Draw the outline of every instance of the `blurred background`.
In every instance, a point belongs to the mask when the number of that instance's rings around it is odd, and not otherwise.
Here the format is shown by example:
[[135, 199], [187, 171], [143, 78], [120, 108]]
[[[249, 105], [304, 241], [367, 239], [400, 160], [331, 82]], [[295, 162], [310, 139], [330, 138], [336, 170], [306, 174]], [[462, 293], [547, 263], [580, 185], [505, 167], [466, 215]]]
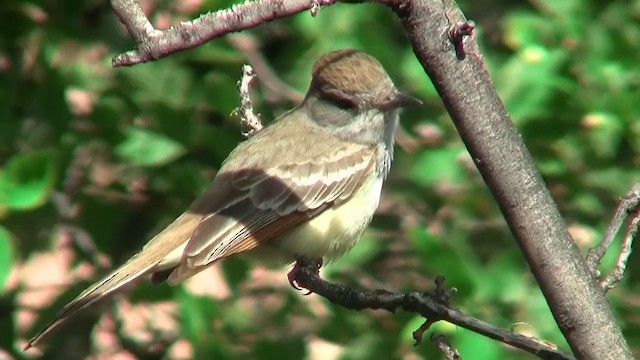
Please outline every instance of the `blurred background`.
[[[97, 277], [123, 262], [188, 206], [204, 189], [225, 157], [242, 138], [238, 119], [229, 115], [239, 102], [236, 86], [243, 63], [250, 63], [260, 76], [252, 91], [254, 105], [266, 124], [297, 103], [308, 87], [311, 65], [322, 53], [351, 46], [378, 57], [400, 88], [424, 100], [423, 108], [405, 110], [398, 139], [397, 157], [377, 215], [365, 236], [345, 258], [322, 269], [329, 280], [361, 287], [406, 291], [430, 291], [437, 275], [446, 276], [446, 286], [459, 289], [452, 303], [465, 313], [519, 333], [534, 336], [568, 349], [532, 276], [497, 207], [469, 157], [428, 78], [413, 55], [397, 17], [382, 6], [339, 4], [321, 9], [315, 18], [305, 13], [216, 40], [198, 48], [143, 65], [112, 69], [111, 57], [135, 46], [105, 1], [8, 0], [0, 3], [0, 212], [0, 359], [236, 359], [437, 359], [442, 357], [427, 339], [431, 331], [446, 335], [464, 359], [524, 359], [533, 357], [444, 322], [435, 323], [422, 344], [414, 347], [412, 333], [424, 320], [405, 312], [350, 311], [330, 304], [316, 295], [304, 296], [290, 288], [285, 276], [289, 268], [265, 269], [237, 258], [212, 267], [180, 287], [153, 286], [146, 282], [88, 310], [49, 340], [46, 349], [23, 353], [18, 349], [65, 304]], [[640, 124], [638, 113], [640, 78], [640, 1], [578, 0], [460, 1], [466, 16], [477, 23], [475, 35], [499, 94], [533, 155], [583, 254], [600, 239], [620, 197], [640, 178]], [[624, 281], [607, 295], [632, 349], [640, 356], [640, 259], [633, 253]], [[143, 0], [142, 5], [156, 27], [164, 28], [202, 13], [232, 6], [229, 0]], [[602, 264], [604, 272], [613, 267], [617, 248]]]

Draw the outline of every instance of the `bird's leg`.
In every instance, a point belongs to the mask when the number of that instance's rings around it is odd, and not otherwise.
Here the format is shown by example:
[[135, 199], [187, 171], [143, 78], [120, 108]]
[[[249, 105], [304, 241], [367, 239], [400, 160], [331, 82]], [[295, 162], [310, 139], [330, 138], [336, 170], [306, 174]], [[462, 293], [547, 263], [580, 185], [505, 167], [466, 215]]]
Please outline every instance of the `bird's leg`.
[[[299, 290], [303, 289], [296, 285], [296, 280], [299, 274], [301, 268], [309, 266], [314, 266], [316, 274], [319, 276], [319, 271], [322, 266], [323, 262], [322, 258], [311, 259], [305, 258], [300, 258], [296, 260], [296, 261], [291, 271], [287, 275], [288, 280], [290, 284], [294, 289]], [[310, 291], [304, 295], [308, 295], [312, 292]]]

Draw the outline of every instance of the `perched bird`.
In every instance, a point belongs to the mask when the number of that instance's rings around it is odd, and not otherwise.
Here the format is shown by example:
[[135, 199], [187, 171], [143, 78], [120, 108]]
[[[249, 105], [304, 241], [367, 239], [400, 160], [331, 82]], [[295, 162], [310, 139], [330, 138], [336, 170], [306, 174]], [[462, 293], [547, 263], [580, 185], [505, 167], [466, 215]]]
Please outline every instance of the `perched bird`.
[[249, 253], [272, 261], [276, 259], [284, 263], [314, 258], [335, 259], [350, 250], [370, 222], [378, 205], [383, 182], [389, 172], [393, 156], [394, 134], [398, 124], [398, 110], [403, 107], [421, 105], [420, 101], [398, 91], [380, 63], [371, 56], [357, 50], [338, 50], [323, 56], [314, 65], [310, 87], [302, 103], [236, 147], [226, 159], [209, 187], [187, 210], [165, 229], [154, 237], [135, 255], [123, 265], [87, 289], [62, 309], [55, 320], [29, 341], [25, 349], [36, 345], [78, 311], [111, 294], [126, 285], [148, 274], [154, 282], [166, 280], [170, 284], [177, 284], [222, 259], [240, 253]]

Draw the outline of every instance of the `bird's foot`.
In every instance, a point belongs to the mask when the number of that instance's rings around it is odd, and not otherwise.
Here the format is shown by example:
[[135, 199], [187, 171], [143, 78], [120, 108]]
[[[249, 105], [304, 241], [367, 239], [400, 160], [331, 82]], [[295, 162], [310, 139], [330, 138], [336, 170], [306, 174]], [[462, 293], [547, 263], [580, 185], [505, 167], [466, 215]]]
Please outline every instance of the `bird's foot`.
[[[310, 259], [299, 258], [295, 263], [291, 271], [287, 275], [288, 280], [291, 286], [292, 287], [297, 290], [303, 290], [297, 283], [297, 279], [299, 275], [302, 268], [312, 266], [315, 268], [315, 274], [319, 277], [319, 271], [322, 266], [323, 262], [322, 258], [315, 259], [309, 260]], [[305, 295], [308, 295], [312, 293], [312, 291], [308, 291]]]

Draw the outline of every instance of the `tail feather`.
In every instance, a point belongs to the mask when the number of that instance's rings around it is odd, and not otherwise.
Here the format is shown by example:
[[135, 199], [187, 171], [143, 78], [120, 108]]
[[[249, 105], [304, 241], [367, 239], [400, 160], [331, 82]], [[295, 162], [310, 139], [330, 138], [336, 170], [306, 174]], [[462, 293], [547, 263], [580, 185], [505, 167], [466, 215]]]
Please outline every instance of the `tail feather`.
[[164, 230], [153, 238], [139, 253], [135, 255], [123, 265], [84, 291], [77, 297], [65, 306], [57, 315], [56, 319], [31, 339], [23, 349], [26, 350], [38, 344], [79, 311], [119, 290], [123, 287], [137, 280], [147, 274], [168, 269], [177, 266], [181, 260], [184, 247], [199, 222], [200, 215], [184, 213]]
[[[37, 345], [50, 334], [57, 329], [70, 318], [80, 310], [104, 298], [119, 289], [144, 275], [150, 270], [151, 265], [141, 266], [131, 259], [125, 266], [115, 271], [83, 292], [77, 297], [69, 303], [57, 314], [56, 319], [31, 339], [25, 347], [24, 350]], [[133, 269], [138, 271], [132, 272]]]

